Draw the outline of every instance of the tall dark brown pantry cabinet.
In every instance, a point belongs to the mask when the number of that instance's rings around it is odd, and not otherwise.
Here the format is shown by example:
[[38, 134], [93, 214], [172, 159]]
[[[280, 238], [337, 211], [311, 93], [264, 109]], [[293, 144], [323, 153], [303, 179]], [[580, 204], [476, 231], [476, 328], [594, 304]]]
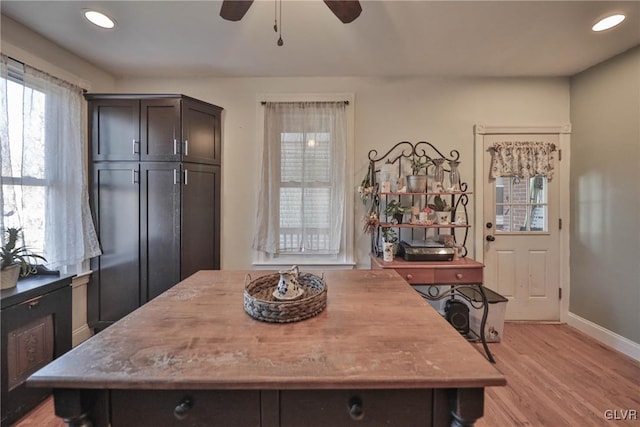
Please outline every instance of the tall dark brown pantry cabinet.
[[134, 310], [198, 270], [220, 268], [220, 226], [221, 108], [183, 95], [151, 95], [87, 94], [89, 114], [91, 205], [95, 223], [103, 254], [91, 261], [93, 273], [88, 289], [88, 319], [90, 327], [100, 330]]

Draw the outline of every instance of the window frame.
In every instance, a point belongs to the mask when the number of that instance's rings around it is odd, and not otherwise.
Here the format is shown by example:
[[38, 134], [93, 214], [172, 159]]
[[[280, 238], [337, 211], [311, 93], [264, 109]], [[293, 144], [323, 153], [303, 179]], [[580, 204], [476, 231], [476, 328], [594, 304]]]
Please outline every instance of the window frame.
[[[253, 250], [254, 255], [252, 265], [257, 268], [289, 268], [293, 265], [332, 268], [355, 268], [354, 249], [354, 199], [352, 190], [355, 184], [354, 169], [354, 158], [355, 136], [354, 128], [355, 118], [355, 97], [353, 93], [262, 93], [257, 95], [256, 136], [256, 143], [263, 148], [264, 140], [264, 107], [261, 103], [265, 101], [274, 102], [318, 102], [347, 101], [346, 110], [347, 137], [345, 181], [343, 185], [345, 190], [345, 207], [342, 236], [339, 254], [285, 254], [271, 255], [261, 251]], [[259, 155], [256, 167], [258, 171], [261, 167], [262, 155]]]

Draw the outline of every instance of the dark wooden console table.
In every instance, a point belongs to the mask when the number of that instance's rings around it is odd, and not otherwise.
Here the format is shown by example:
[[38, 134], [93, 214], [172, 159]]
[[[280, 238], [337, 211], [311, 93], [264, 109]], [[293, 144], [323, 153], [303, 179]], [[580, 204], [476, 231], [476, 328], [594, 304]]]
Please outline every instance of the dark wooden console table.
[[[243, 286], [247, 271], [200, 271], [34, 374], [28, 380], [29, 386], [54, 388], [56, 414], [66, 419], [69, 425], [122, 426], [163, 426], [182, 425], [180, 419], [192, 426], [226, 425], [231, 426], [369, 426], [390, 425], [413, 426], [470, 426], [483, 415], [484, 387], [506, 385], [505, 377], [459, 334], [393, 270], [326, 271], [328, 291], [327, 308], [317, 316], [300, 322], [281, 324], [259, 322], [247, 315], [243, 308]], [[253, 278], [270, 273], [250, 271]]]

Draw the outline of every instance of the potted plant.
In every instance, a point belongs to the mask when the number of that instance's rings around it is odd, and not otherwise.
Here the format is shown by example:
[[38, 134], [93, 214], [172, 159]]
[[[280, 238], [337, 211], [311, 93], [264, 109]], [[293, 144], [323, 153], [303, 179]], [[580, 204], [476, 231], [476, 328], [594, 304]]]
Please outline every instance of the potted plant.
[[[426, 169], [428, 165], [428, 159], [424, 156], [418, 156], [414, 154], [411, 158], [411, 163], [412, 175], [407, 175], [407, 192], [412, 193], [421, 193], [426, 191], [427, 184], [427, 180]], [[424, 169], [426, 174], [419, 174]]]
[[394, 256], [396, 251], [395, 250], [396, 244], [398, 240], [398, 237], [394, 229], [387, 227], [383, 227], [382, 230], [383, 242], [384, 240], [383, 249], [383, 261], [388, 262], [393, 261]]
[[438, 194], [434, 198], [432, 203], [428, 203], [428, 207], [434, 211], [435, 215], [435, 222], [439, 224], [449, 224], [451, 214], [450, 213], [452, 209], [444, 199]]
[[403, 220], [404, 213], [410, 210], [410, 208], [404, 207], [396, 200], [392, 200], [388, 202], [384, 212], [387, 217], [392, 217], [391, 224], [401, 224]]
[[33, 265], [30, 260], [40, 259], [46, 261], [44, 257], [31, 252], [25, 247], [21, 246], [17, 246], [18, 239], [22, 229], [10, 227], [5, 230], [6, 239], [4, 244], [0, 249], [0, 271], [1, 275], [0, 286], [1, 289], [7, 289], [16, 286], [19, 275], [26, 276]]

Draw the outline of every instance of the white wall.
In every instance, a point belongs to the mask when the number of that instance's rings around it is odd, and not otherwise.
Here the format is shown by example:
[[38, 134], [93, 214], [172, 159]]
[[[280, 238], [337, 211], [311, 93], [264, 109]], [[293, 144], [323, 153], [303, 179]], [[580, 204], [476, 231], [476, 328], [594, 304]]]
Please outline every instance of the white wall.
[[[260, 166], [261, 147], [258, 142], [256, 124], [259, 107], [258, 93], [277, 93], [350, 92], [355, 94], [355, 158], [354, 183], [360, 183], [367, 164], [367, 153], [372, 149], [384, 152], [397, 142], [426, 140], [446, 151], [454, 149], [460, 150], [462, 178], [472, 186], [473, 172], [473, 125], [480, 122], [489, 125], [557, 125], [569, 122], [569, 80], [561, 78], [539, 79], [486, 79], [474, 78], [458, 79], [434, 77], [412, 78], [211, 78], [189, 79], [125, 79], [116, 81], [116, 92], [149, 93], [181, 93], [225, 107], [223, 116], [222, 269], [250, 269], [253, 257], [251, 248]], [[358, 267], [368, 268], [369, 237], [362, 234], [362, 207], [353, 190], [358, 209], [355, 219]]]
[[108, 73], [48, 40], [19, 23], [1, 14], [0, 29], [0, 50], [6, 55], [60, 78], [94, 92], [110, 92], [114, 90], [115, 77]]

